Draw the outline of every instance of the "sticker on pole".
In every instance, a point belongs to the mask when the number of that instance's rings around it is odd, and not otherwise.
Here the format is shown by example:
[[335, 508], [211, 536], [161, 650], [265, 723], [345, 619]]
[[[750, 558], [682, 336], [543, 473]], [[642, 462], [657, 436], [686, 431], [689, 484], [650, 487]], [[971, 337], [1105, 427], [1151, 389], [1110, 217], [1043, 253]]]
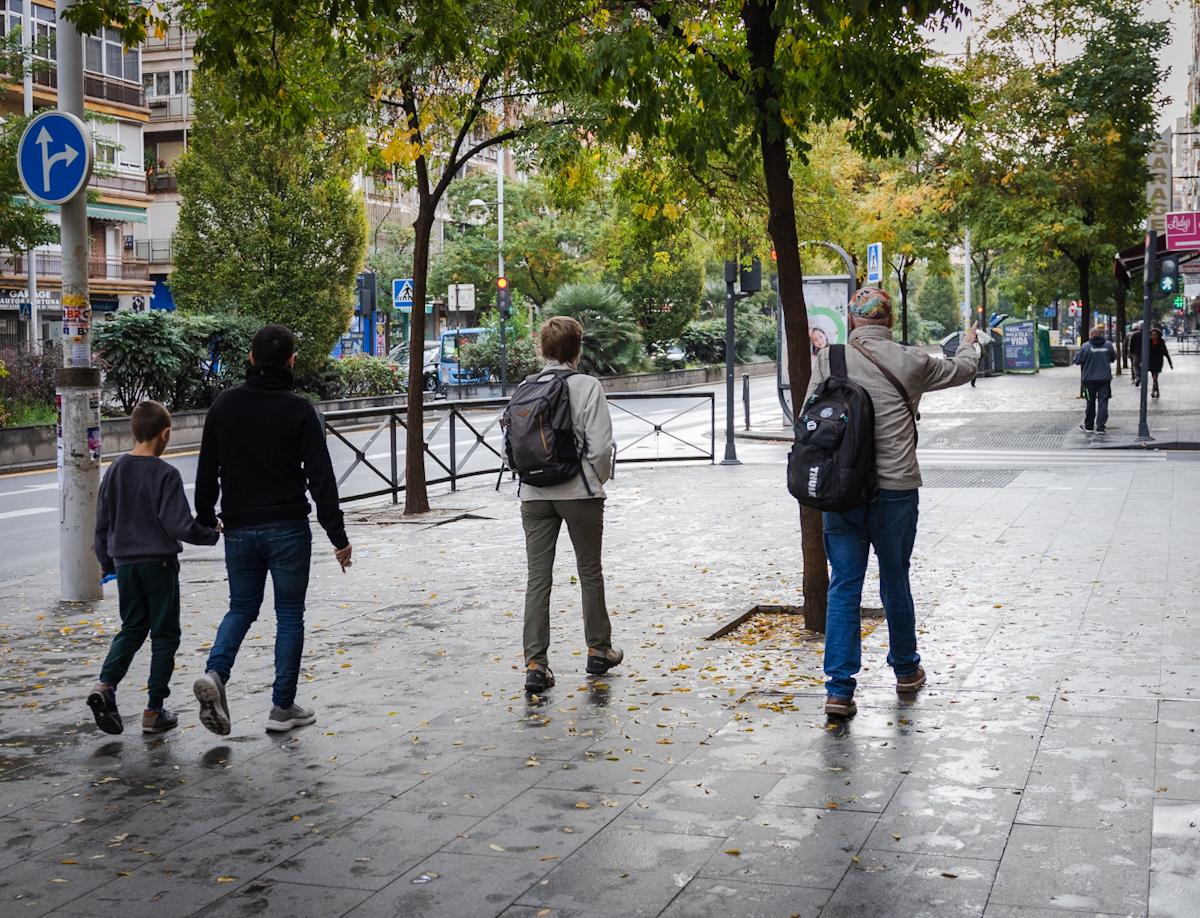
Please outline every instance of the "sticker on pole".
[[46, 204], [60, 205], [72, 199], [85, 188], [91, 175], [93, 162], [90, 134], [85, 124], [75, 115], [59, 111], [49, 111], [36, 116], [25, 129], [19, 142], [17, 153], [18, 174], [24, 187], [31, 197]]
[[883, 268], [882, 264], [883, 256], [883, 248], [882, 243], [870, 243], [867, 248], [867, 282], [873, 284], [881, 283], [883, 279]]

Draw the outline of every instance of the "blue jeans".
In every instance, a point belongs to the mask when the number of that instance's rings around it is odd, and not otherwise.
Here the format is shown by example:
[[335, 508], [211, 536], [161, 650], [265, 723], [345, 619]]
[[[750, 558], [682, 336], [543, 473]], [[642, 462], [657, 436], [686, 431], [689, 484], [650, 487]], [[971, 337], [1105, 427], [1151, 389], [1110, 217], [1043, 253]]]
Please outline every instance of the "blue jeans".
[[286, 709], [294, 703], [304, 640], [304, 611], [310, 569], [312, 538], [308, 522], [231, 530], [224, 533], [225, 556], [230, 595], [230, 607], [220, 626], [208, 659], [207, 670], [215, 672], [227, 683], [240, 646], [259, 614], [268, 573], [273, 583], [277, 624], [275, 646], [275, 680], [273, 686], [273, 704]]
[[828, 696], [852, 697], [857, 684], [854, 677], [861, 668], [861, 609], [862, 591], [870, 548], [874, 546], [880, 567], [880, 592], [889, 632], [889, 650], [887, 661], [898, 677], [914, 674], [920, 662], [916, 641], [915, 612], [909, 581], [909, 564], [915, 541], [918, 516], [918, 489], [893, 491], [881, 490], [875, 502], [844, 513], [830, 512], [824, 513], [824, 542], [832, 573], [829, 587], [824, 664]]

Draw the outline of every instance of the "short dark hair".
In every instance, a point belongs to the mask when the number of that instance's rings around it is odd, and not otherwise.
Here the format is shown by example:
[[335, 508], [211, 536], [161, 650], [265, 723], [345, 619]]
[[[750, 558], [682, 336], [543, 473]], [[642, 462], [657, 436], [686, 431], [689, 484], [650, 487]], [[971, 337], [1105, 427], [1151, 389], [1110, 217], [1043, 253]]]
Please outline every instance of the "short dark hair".
[[269, 366], [284, 367], [296, 351], [296, 335], [289, 329], [283, 325], [271, 324], [263, 327], [257, 331], [252, 340], [251, 351], [255, 364], [259, 366]]
[[155, 401], [145, 400], [136, 405], [130, 416], [130, 425], [132, 434], [138, 443], [146, 443], [156, 438], [162, 431], [171, 427], [171, 415], [163, 405]]
[[583, 329], [581, 323], [572, 317], [562, 316], [554, 316], [544, 323], [540, 332], [540, 348], [543, 358], [569, 364], [579, 358], [582, 348]]

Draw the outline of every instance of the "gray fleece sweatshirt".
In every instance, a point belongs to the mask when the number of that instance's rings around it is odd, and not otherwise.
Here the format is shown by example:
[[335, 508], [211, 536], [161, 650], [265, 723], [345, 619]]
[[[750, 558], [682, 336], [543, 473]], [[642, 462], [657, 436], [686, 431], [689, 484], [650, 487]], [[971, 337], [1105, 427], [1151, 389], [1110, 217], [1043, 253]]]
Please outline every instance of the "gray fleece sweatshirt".
[[215, 545], [219, 537], [215, 530], [197, 523], [192, 515], [178, 470], [157, 457], [125, 454], [114, 461], [105, 474], [99, 493], [95, 538], [95, 552], [104, 573], [112, 572], [116, 566], [148, 560], [172, 559], [182, 551], [180, 540], [194, 544]]

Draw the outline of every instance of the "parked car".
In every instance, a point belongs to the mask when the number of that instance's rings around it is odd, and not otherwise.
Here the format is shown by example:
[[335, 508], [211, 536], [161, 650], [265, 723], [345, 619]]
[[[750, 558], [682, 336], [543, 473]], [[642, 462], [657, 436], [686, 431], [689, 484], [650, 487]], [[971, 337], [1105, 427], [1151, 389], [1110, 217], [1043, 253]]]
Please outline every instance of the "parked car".
[[[426, 341], [424, 347], [422, 389], [428, 393], [435, 393], [438, 389], [438, 359], [440, 348], [439, 343]], [[389, 359], [407, 371], [409, 359], [409, 345], [405, 343], [397, 346], [389, 353]]]

